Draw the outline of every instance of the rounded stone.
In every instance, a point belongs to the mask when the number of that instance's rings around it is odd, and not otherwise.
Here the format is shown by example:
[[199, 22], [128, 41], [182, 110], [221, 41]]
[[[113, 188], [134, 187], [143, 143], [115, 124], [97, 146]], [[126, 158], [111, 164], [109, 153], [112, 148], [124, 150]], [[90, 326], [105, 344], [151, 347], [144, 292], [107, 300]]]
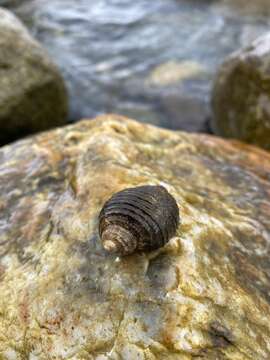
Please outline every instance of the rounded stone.
[[1, 129], [0, 138], [0, 144], [3, 144], [28, 134], [44, 130], [64, 124], [67, 120], [68, 104], [67, 91], [62, 77], [57, 67], [52, 61], [47, 53], [36, 40], [34, 40], [25, 27], [12, 13], [7, 10], [0, 8], [0, 120], [0, 125]]
[[[0, 359], [124, 359], [179, 360], [208, 359], [241, 360], [251, 359], [270, 360], [270, 247], [270, 153], [236, 141], [232, 142], [210, 136], [169, 131], [140, 123], [115, 115], [106, 115], [91, 121], [83, 121], [0, 148]], [[98, 215], [103, 204], [111, 195], [123, 189], [144, 184], [163, 184], [180, 206], [181, 226], [173, 240], [154, 252], [122, 257], [111, 256], [103, 249], [98, 237]]]
[[262, 147], [266, 149], [270, 149], [270, 32], [255, 41], [249, 46], [236, 52], [226, 59], [220, 68], [217, 74], [212, 94], [212, 106], [213, 110], [212, 125], [213, 131], [217, 134], [225, 137], [238, 139]]

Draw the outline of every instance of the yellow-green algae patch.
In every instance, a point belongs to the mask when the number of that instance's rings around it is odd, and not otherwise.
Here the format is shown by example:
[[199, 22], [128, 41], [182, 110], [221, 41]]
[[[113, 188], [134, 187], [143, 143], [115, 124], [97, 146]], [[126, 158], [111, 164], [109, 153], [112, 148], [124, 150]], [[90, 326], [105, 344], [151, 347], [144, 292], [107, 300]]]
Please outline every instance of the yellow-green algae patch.
[[[0, 359], [75, 359], [118, 360], [122, 359], [163, 360], [218, 359], [249, 360], [270, 358], [270, 276], [269, 247], [270, 225], [270, 155], [253, 147], [208, 136], [167, 131], [114, 115], [107, 115], [92, 121], [85, 121], [6, 146], [0, 150], [0, 231]], [[106, 254], [101, 247], [98, 235], [98, 214], [104, 202], [111, 194], [124, 188], [144, 184], [163, 184], [175, 198], [179, 205], [182, 222], [175, 237], [163, 249], [147, 254], [137, 254], [122, 258]]]

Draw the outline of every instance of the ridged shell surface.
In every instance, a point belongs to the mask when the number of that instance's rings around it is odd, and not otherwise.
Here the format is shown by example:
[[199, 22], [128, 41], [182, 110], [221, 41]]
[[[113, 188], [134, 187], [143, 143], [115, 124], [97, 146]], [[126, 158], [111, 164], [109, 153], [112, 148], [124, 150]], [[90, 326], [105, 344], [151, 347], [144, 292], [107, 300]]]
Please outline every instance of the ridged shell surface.
[[179, 210], [175, 200], [163, 186], [156, 186], [146, 185], [127, 189], [114, 194], [104, 205], [99, 216], [99, 234], [104, 247], [107, 251], [127, 255], [137, 251], [150, 251], [162, 247], [175, 235], [179, 222]]

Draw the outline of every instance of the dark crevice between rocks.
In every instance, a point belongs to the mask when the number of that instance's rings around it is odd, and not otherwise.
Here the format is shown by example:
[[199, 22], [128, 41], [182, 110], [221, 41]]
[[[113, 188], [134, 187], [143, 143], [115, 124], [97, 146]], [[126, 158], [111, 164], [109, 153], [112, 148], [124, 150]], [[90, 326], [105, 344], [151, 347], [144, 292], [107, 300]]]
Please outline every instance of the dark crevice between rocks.
[[7, 145], [16, 141], [21, 140], [28, 138], [35, 133], [32, 132], [32, 131], [27, 128], [19, 128], [15, 130], [17, 131], [11, 132], [5, 131], [5, 133], [1, 134], [0, 137], [0, 147]]

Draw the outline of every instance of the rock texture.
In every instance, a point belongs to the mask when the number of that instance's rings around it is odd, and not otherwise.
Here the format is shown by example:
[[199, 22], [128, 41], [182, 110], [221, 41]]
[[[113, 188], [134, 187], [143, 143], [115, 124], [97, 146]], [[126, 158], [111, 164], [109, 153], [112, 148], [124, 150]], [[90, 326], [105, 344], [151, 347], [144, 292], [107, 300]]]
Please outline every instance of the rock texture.
[[[225, 141], [211, 136], [171, 132], [109, 114], [92, 121], [85, 121], [15, 143], [0, 150], [0, 208], [0, 359], [46, 359], [185, 360], [198, 359], [269, 360], [270, 353], [270, 155], [262, 150], [241, 143]], [[98, 235], [98, 214], [106, 199], [122, 189], [143, 184], [163, 184], [176, 199], [180, 208], [182, 223], [175, 237], [163, 248], [148, 254], [137, 254], [122, 258], [107, 254], [102, 249]]]
[[232, 10], [235, 12], [236, 16], [254, 16], [252, 17], [259, 16], [269, 16], [270, 14], [269, 1], [267, 0], [257, 0], [253, 2], [248, 2], [245, 0], [222, 0], [216, 5], [218, 6], [222, 8], [223, 8], [223, 12], [227, 7], [228, 10]]
[[270, 150], [270, 44], [270, 32], [255, 41], [252, 45], [233, 54], [222, 65], [217, 75], [212, 98], [214, 116], [212, 122], [212, 127], [215, 133], [222, 136], [236, 138], [265, 148]]
[[67, 94], [63, 80], [58, 70], [49, 58], [45, 51], [30, 35], [26, 29], [18, 19], [8, 11], [0, 8], [0, 129], [0, 143], [4, 143], [20, 136], [57, 126], [65, 123], [68, 109], [67, 100]]
[[170, 61], [159, 65], [153, 69], [149, 77], [146, 81], [147, 84], [154, 86], [161, 87], [173, 85], [178, 84], [188, 79], [204, 75], [205, 70], [201, 64], [194, 61], [186, 61], [180, 62], [174, 61]]

